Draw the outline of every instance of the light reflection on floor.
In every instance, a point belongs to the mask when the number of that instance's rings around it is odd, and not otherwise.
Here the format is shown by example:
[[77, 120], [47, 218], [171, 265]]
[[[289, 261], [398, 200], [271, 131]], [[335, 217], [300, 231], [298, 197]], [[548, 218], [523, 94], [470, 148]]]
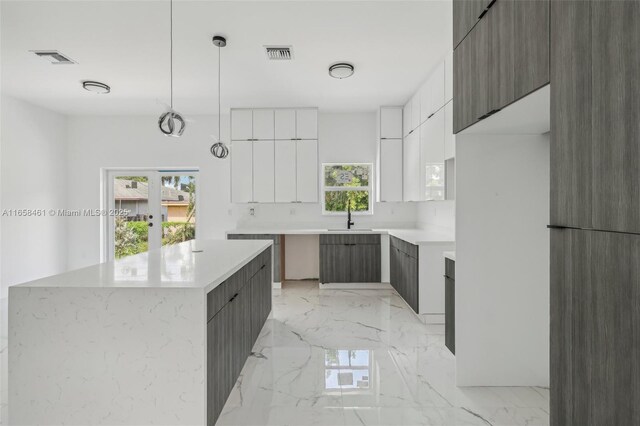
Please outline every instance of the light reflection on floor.
[[444, 326], [427, 326], [421, 323], [393, 290], [319, 290], [316, 282], [286, 282], [281, 290], [274, 290], [273, 313], [254, 348], [257, 355], [249, 358], [219, 420], [218, 425], [483, 425], [548, 425], [549, 389], [529, 387], [489, 387], [459, 388], [455, 386], [454, 356], [444, 347]]

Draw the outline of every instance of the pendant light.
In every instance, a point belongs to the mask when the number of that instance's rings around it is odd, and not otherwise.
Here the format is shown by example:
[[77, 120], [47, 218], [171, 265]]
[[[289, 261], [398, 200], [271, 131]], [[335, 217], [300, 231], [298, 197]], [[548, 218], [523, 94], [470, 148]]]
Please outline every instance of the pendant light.
[[215, 143], [210, 147], [210, 151], [213, 156], [220, 159], [223, 159], [227, 157], [229, 153], [229, 148], [222, 142], [221, 133], [221, 62], [221, 49], [226, 46], [226, 39], [221, 36], [214, 36], [212, 41], [214, 45], [218, 47], [218, 135], [216, 139], [214, 136]]
[[182, 136], [186, 126], [185, 120], [182, 115], [173, 109], [173, 0], [170, 0], [170, 103], [169, 110], [164, 113], [159, 117], [158, 124], [160, 131], [167, 136], [174, 137], [178, 137]]

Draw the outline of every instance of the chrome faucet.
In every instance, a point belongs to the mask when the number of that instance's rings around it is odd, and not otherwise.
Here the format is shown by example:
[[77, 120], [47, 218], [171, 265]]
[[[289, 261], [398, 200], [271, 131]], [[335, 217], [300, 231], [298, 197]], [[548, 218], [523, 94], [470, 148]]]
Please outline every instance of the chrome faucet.
[[352, 225], [354, 225], [354, 223], [351, 219], [351, 204], [348, 200], [347, 205], [347, 214], [348, 212], [347, 221], [347, 227], [350, 231]]

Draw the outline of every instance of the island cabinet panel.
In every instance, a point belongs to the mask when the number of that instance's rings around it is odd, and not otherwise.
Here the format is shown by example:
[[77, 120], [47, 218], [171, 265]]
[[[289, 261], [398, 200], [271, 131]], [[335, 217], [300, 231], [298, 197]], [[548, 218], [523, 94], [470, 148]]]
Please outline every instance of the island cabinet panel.
[[320, 283], [381, 282], [381, 247], [379, 234], [325, 234], [320, 236]]
[[227, 234], [227, 239], [230, 240], [236, 239], [247, 240], [270, 240], [274, 242], [272, 255], [273, 257], [273, 263], [272, 268], [273, 282], [281, 282], [281, 258], [280, 245], [282, 236], [278, 234]]
[[391, 284], [398, 293], [413, 310], [417, 313], [419, 312], [419, 285], [418, 246], [405, 241], [390, 235], [390, 272]]
[[[235, 384], [258, 336], [264, 325], [271, 310], [272, 303], [271, 294], [271, 247], [257, 256], [240, 270], [218, 286], [207, 295], [208, 318], [207, 329], [207, 424], [213, 426], [217, 420], [227, 399]], [[224, 300], [223, 306], [218, 308], [220, 298]], [[223, 288], [222, 292], [215, 290]]]
[[445, 346], [455, 355], [455, 261], [447, 258], [445, 260], [445, 274], [444, 278], [445, 282]]

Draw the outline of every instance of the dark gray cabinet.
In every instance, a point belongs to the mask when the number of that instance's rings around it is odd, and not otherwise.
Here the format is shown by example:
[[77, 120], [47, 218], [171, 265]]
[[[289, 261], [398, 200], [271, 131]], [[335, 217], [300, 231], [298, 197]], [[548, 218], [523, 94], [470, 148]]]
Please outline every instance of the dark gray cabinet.
[[592, 48], [592, 86], [593, 106], [592, 110], [593, 166], [593, 191], [592, 201], [593, 228], [624, 232], [640, 232], [640, 48], [640, 1], [592, 1], [591, 6]]
[[234, 385], [271, 310], [271, 247], [260, 254], [240, 270], [207, 294], [207, 425], [214, 425]]
[[640, 234], [640, 188], [640, 127], [637, 122], [640, 111], [640, 53], [637, 48], [640, 43], [640, 2], [634, 1], [555, 1], [551, 3], [551, 179], [551, 255], [551, 425], [640, 425]]
[[412, 309], [419, 314], [419, 284], [418, 247], [394, 236], [390, 236], [390, 277], [391, 285]]
[[512, 4], [514, 17], [514, 40], [515, 72], [514, 76], [515, 82], [515, 99], [518, 99], [549, 83], [549, 50], [550, 46], [549, 13], [549, 0], [516, 0], [506, 2]]
[[[475, 123], [490, 116], [520, 98], [534, 91], [549, 82], [549, 0], [497, 0], [486, 4], [488, 8], [477, 23], [454, 50], [453, 90], [454, 96], [454, 132], [458, 132]], [[454, 13], [454, 28], [458, 25], [456, 13]]]
[[322, 234], [320, 238], [320, 283], [335, 282], [339, 283], [358, 282], [381, 282], [380, 234]]
[[253, 240], [269, 240], [273, 241], [273, 265], [272, 270], [273, 274], [273, 282], [281, 282], [281, 245], [282, 235], [276, 234], [227, 234], [227, 239], [232, 240], [232, 239]]
[[445, 346], [455, 355], [455, 261], [445, 258], [445, 277], [444, 275], [445, 283]]
[[486, 0], [453, 0], [453, 47], [455, 49], [476, 24], [488, 3]]
[[550, 220], [553, 225], [592, 228], [592, 98], [591, 91], [592, 83], [591, 60], [591, 10], [589, 1], [578, 0], [576, 1], [552, 1], [551, 6], [551, 73], [551, 112], [550, 177], [552, 184], [550, 188]]
[[638, 366], [640, 351], [640, 235], [583, 230], [553, 229], [551, 235], [551, 424], [556, 426], [565, 425], [640, 425], [640, 370]]

